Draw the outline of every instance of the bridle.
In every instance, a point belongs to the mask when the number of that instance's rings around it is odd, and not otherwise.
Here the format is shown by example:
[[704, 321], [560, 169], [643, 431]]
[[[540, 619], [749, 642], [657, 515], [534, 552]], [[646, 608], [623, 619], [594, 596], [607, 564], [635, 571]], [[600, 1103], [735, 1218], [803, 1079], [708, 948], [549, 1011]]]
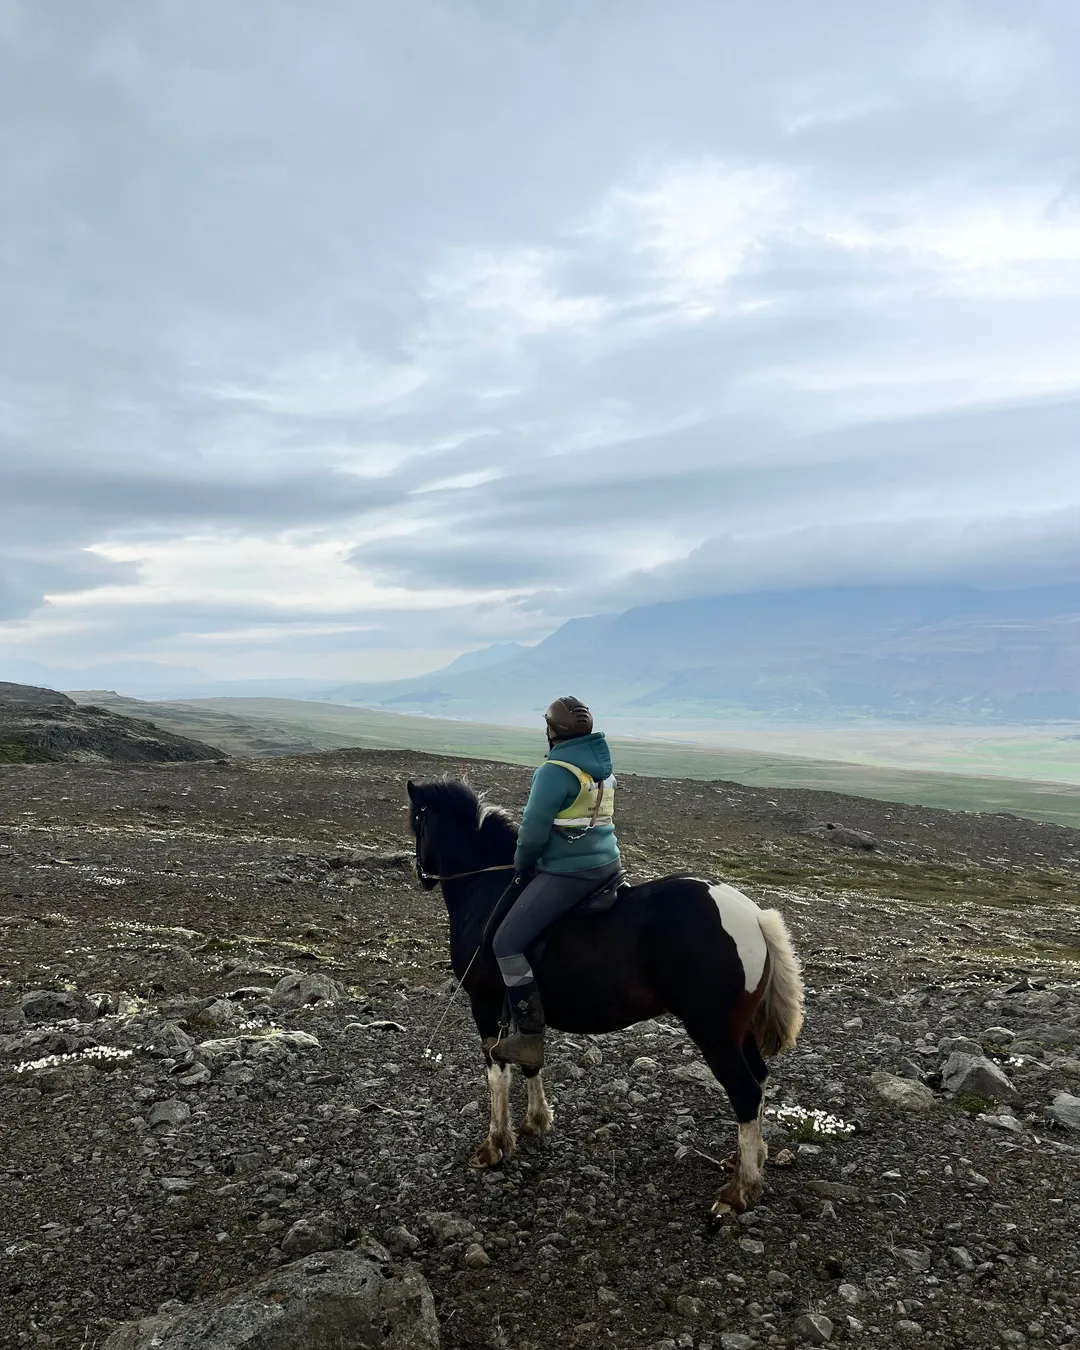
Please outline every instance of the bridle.
[[[424, 868], [421, 861], [421, 827], [419, 823], [415, 831], [415, 870], [420, 881], [435, 884], [464, 879], [488, 873], [516, 870], [513, 863], [492, 866], [446, 875], [429, 873]], [[421, 823], [428, 808], [420, 805], [417, 810]]]

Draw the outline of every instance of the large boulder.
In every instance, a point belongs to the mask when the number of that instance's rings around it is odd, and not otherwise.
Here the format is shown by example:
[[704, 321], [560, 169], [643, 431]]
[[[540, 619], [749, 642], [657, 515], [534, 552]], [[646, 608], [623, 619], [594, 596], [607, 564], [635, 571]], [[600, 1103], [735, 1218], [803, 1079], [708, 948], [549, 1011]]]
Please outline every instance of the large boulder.
[[320, 972], [301, 975], [297, 973], [284, 976], [274, 988], [269, 1000], [276, 1008], [293, 1009], [314, 1003], [339, 1001], [347, 995], [343, 984]]
[[88, 1022], [95, 1020], [99, 1014], [98, 1004], [84, 994], [76, 991], [62, 990], [38, 990], [25, 994], [20, 1001], [20, 1006], [26, 1020], [30, 1022], [55, 1022], [69, 1020]]
[[431, 1290], [419, 1273], [388, 1270], [388, 1255], [372, 1243], [369, 1256], [359, 1251], [342, 1251], [311, 1256], [280, 1267], [273, 1275], [181, 1309], [120, 1326], [106, 1340], [103, 1350], [438, 1350], [440, 1337]]
[[871, 1080], [879, 1096], [889, 1104], [904, 1110], [915, 1112], [928, 1111], [934, 1106], [935, 1100], [933, 1092], [922, 1083], [909, 1079], [895, 1076], [879, 1069], [871, 1075]]
[[1075, 1131], [1080, 1131], [1080, 1097], [1076, 1096], [1064, 1091], [1058, 1091], [1047, 1113], [1056, 1123], [1064, 1128]]
[[982, 1056], [955, 1051], [949, 1057], [942, 1070], [942, 1081], [946, 1091], [955, 1096], [969, 1095], [993, 1103], [1010, 1103], [1019, 1100], [1019, 1094], [1005, 1073], [992, 1061]]

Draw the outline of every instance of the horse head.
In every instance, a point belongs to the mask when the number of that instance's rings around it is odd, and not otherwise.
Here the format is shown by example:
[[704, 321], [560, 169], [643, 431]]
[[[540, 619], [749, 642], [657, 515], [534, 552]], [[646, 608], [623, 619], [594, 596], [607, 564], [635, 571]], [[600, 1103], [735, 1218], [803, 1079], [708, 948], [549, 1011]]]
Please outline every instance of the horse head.
[[499, 808], [488, 805], [474, 789], [462, 781], [445, 778], [427, 783], [408, 781], [409, 825], [415, 842], [417, 875], [424, 889], [431, 890], [441, 879], [506, 866], [511, 862], [516, 841], [516, 828], [506, 813]]

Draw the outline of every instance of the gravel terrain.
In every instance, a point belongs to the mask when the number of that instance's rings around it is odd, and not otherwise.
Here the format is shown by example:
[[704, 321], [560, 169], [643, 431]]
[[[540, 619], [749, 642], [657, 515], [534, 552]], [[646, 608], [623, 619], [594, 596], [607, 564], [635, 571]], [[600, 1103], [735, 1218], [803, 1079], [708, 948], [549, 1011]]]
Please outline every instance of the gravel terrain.
[[486, 1127], [486, 1093], [474, 1031], [456, 1003], [424, 1058], [449, 992], [443, 904], [411, 880], [404, 779], [465, 774], [494, 800], [519, 810], [530, 776], [518, 767], [351, 750], [285, 759], [145, 765], [35, 764], [0, 768], [0, 1346], [101, 1347], [118, 1323], [224, 1290], [305, 1253], [377, 1241], [428, 1278], [445, 1347], [745, 1350], [760, 1345], [1080, 1346], [1080, 832], [1010, 817], [962, 815], [824, 794], [621, 777], [619, 831], [635, 879], [681, 869], [715, 874], [784, 911], [803, 961], [810, 995], [800, 1047], [775, 1063], [769, 1098], [773, 1156], [764, 1203], [735, 1222], [711, 1224], [707, 1212], [735, 1133], [728, 1105], [677, 1024], [663, 1020], [598, 1040], [553, 1035], [547, 1082], [557, 1128], [488, 1174], [465, 1165]]

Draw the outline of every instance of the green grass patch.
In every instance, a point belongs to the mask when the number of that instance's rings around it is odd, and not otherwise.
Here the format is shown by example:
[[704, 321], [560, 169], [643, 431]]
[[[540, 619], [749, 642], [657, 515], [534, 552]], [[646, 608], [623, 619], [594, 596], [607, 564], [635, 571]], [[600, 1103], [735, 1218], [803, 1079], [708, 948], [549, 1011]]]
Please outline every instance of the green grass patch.
[[953, 1103], [955, 1108], [971, 1116], [975, 1116], [983, 1114], [993, 1113], [993, 1104], [986, 1099], [974, 1093], [961, 1093], [955, 1098]]
[[[214, 744], [235, 755], [292, 754], [352, 747], [414, 752], [535, 766], [545, 751], [540, 730], [405, 715], [335, 704], [276, 698], [215, 698], [156, 703], [86, 692], [78, 695], [126, 715], [152, 719], [162, 728]], [[711, 745], [703, 741], [673, 741], [617, 736], [612, 738], [620, 772], [679, 779], [729, 780], [760, 788], [795, 788], [826, 791], [946, 809], [991, 812], [1005, 811], [1080, 828], [1080, 784], [904, 768]]]
[[0, 764], [27, 764], [56, 762], [59, 757], [41, 748], [16, 742], [0, 742]]
[[1051, 869], [1021, 873], [980, 868], [958, 868], [936, 863], [905, 861], [871, 855], [831, 860], [817, 858], [779, 864], [771, 859], [727, 853], [716, 856], [716, 870], [724, 879], [766, 889], [770, 887], [841, 896], [847, 894], [933, 907], [970, 904], [993, 907], [1052, 905], [1077, 896], [1076, 878], [1063, 870]]

